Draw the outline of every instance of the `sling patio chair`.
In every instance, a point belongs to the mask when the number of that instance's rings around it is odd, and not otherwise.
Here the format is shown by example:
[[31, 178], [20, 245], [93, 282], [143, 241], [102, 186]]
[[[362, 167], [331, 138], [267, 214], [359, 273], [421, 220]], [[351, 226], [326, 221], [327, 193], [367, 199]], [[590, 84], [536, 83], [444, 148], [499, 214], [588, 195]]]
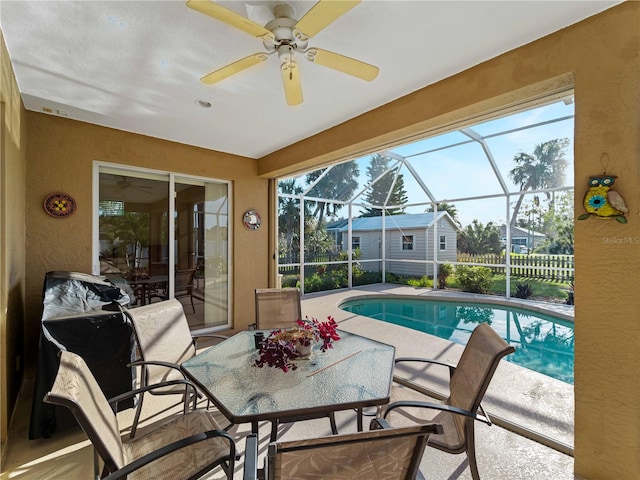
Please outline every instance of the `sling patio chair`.
[[[132, 363], [131, 366], [141, 366], [141, 386], [186, 378], [179, 366], [185, 361], [196, 355], [198, 338], [216, 338], [224, 340], [229, 337], [211, 334], [192, 337], [183, 306], [176, 298], [143, 306], [125, 311], [133, 326], [141, 360]], [[179, 394], [183, 395], [185, 414], [191, 399], [194, 410], [200, 395], [196, 390], [195, 386], [190, 382], [171, 385], [165, 388], [155, 389], [148, 393], [156, 395]], [[140, 396], [131, 430], [131, 437], [135, 436], [137, 425], [141, 414], [144, 397], [144, 392]]]
[[[289, 328], [297, 326], [297, 321], [302, 319], [300, 290], [297, 288], [266, 288], [266, 289], [255, 289], [255, 306], [256, 322], [249, 327], [260, 330], [270, 330], [282, 328]], [[289, 423], [303, 420], [319, 418], [313, 415], [308, 417], [299, 417], [288, 419], [285, 418], [272, 421], [271, 441], [276, 441], [278, 426], [281, 423]], [[333, 434], [338, 434], [335, 418], [335, 414], [332, 412], [321, 416], [328, 416]]]
[[[181, 415], [133, 440], [123, 441], [115, 410], [118, 402], [155, 386], [149, 386], [126, 393], [109, 400], [105, 397], [93, 375], [81, 357], [68, 351], [62, 351], [60, 355], [60, 367], [51, 389], [45, 396], [43, 401], [69, 408], [75, 418], [94, 446], [94, 478], [123, 479], [169, 479], [173, 480], [196, 478], [219, 466], [224, 470], [228, 479], [232, 479], [236, 458], [235, 442], [228, 433], [220, 429], [209, 412], [200, 410]], [[100, 475], [99, 457], [103, 463], [102, 475]]]
[[191, 304], [193, 313], [195, 313], [195, 308], [193, 299], [194, 281], [196, 269], [191, 269], [189, 270], [180, 270], [176, 271], [174, 277], [175, 281], [174, 294], [174, 298], [189, 297]]
[[441, 423], [445, 433], [431, 436], [427, 445], [445, 452], [455, 454], [466, 452], [471, 473], [473, 480], [479, 480], [475, 449], [475, 421], [480, 421], [488, 425], [493, 424], [481, 404], [482, 400], [501, 359], [505, 356], [514, 352], [515, 348], [502, 339], [487, 323], [482, 323], [474, 329], [456, 366], [435, 360], [420, 358], [396, 358], [395, 363], [432, 364], [443, 366], [449, 369], [449, 396], [442, 404], [424, 401], [427, 396], [420, 393], [421, 388], [416, 383], [395, 375], [393, 380], [399, 384], [392, 387], [391, 402], [385, 409], [383, 416], [395, 425], [404, 426], [419, 423]]
[[296, 321], [302, 319], [300, 290], [296, 288], [267, 288], [267, 289], [255, 289], [255, 314], [256, 322], [252, 325], [254, 329], [267, 330], [291, 327], [296, 326]]
[[273, 442], [268, 445], [264, 468], [258, 470], [257, 463], [258, 440], [255, 434], [249, 435], [246, 440], [244, 474], [244, 480], [303, 480], [323, 478], [334, 480], [376, 480], [424, 479], [419, 469], [424, 450], [430, 435], [443, 432], [440, 424], [420, 425], [401, 428], [392, 428], [385, 420], [377, 418], [372, 420], [370, 431], [283, 442]]

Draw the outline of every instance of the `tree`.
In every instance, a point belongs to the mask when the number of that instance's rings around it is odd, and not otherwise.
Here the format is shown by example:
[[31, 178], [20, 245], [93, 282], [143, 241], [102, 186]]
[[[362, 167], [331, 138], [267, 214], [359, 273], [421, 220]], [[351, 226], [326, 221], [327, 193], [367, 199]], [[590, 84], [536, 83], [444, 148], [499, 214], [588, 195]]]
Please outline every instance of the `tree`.
[[[450, 204], [446, 202], [442, 202], [437, 204], [438, 212], [444, 211], [448, 213], [457, 225], [460, 226], [460, 222], [457, 216], [457, 209], [454, 204]], [[436, 210], [432, 204], [426, 211], [427, 213]]]
[[[356, 161], [351, 161], [332, 166], [330, 171], [312, 189], [309, 195], [317, 198], [330, 200], [333, 199], [349, 199], [352, 195], [358, 186], [359, 167]], [[344, 205], [331, 202], [319, 201], [312, 201], [306, 200], [310, 207], [315, 207], [311, 215], [317, 219], [317, 228], [321, 228], [323, 224], [325, 214], [328, 216], [335, 216], [339, 210]], [[307, 174], [305, 178], [306, 183], [309, 185], [316, 181], [327, 169], [325, 168]]]
[[[279, 241], [279, 253], [289, 256], [299, 247], [295, 245], [299, 240], [300, 236], [299, 232], [300, 218], [300, 199], [290, 197], [278, 196], [278, 219]], [[304, 189], [300, 186], [296, 185], [295, 179], [289, 179], [279, 182], [278, 186], [280, 193], [294, 195], [301, 195]]]
[[[563, 185], [565, 177], [565, 171], [568, 163], [565, 157], [565, 151], [569, 144], [569, 138], [551, 140], [537, 145], [531, 155], [520, 151], [513, 159], [516, 166], [507, 174], [519, 188], [521, 193], [514, 207], [510, 223], [511, 228], [516, 225], [518, 214], [524, 198], [524, 192], [531, 190], [536, 190], [555, 187]], [[552, 198], [552, 194], [547, 194], [547, 198]], [[554, 208], [552, 202], [549, 208]]]
[[149, 214], [142, 212], [125, 212], [120, 216], [101, 215], [99, 220], [101, 237], [108, 240], [110, 246], [108, 251], [104, 252], [105, 256], [109, 258], [123, 258], [129, 268], [139, 268], [143, 251], [149, 246]]
[[[389, 167], [390, 158], [379, 154], [376, 154], [371, 157], [371, 161], [367, 169], [367, 175], [369, 182], [369, 190], [365, 198], [368, 203], [375, 206], [382, 207], [386, 205], [401, 205], [406, 204], [408, 200], [406, 191], [404, 187], [404, 181], [402, 173], [398, 175], [394, 184], [395, 171], [390, 171], [385, 174]], [[378, 208], [366, 208], [360, 217], [382, 216], [382, 209]], [[404, 208], [391, 208], [386, 210], [386, 215], [395, 215], [404, 213]], [[377, 179], [376, 183], [371, 183]], [[377, 178], [383, 175], [380, 179]]]
[[554, 210], [550, 209], [545, 213], [543, 217], [545, 228], [544, 233], [548, 236], [542, 247], [548, 249], [549, 254], [559, 254], [572, 255], [574, 252], [574, 211], [573, 207], [574, 203], [573, 197], [573, 192], [567, 191], [560, 194], [556, 200]]
[[500, 240], [500, 233], [498, 227], [492, 222], [488, 222], [485, 226], [475, 218], [471, 224], [467, 225], [460, 233], [458, 239], [458, 250], [463, 253], [477, 255], [491, 253], [498, 254], [502, 251], [502, 246]]

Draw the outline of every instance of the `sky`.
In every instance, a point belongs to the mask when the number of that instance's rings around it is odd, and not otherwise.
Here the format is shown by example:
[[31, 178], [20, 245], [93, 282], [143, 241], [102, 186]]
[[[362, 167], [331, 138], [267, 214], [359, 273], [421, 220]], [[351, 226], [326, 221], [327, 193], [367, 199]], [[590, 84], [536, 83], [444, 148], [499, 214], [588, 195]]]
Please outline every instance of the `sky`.
[[[458, 130], [406, 144], [389, 150], [394, 154], [404, 157], [420, 177], [436, 200], [455, 204], [459, 221], [463, 227], [477, 219], [484, 223], [491, 221], [497, 224], [504, 224], [507, 216], [507, 205], [504, 198], [490, 199], [458, 200], [464, 198], [498, 194], [502, 193], [501, 185], [493, 170], [481, 143], [472, 140], [470, 136]], [[514, 166], [513, 159], [519, 152], [532, 153], [536, 145], [557, 138], [568, 138], [570, 143], [566, 151], [567, 164], [564, 185], [572, 187], [574, 183], [573, 174], [573, 149], [574, 103], [560, 101], [508, 115], [468, 127], [467, 133], [477, 138], [482, 137], [509, 191], [518, 193], [519, 189], [509, 178], [508, 173]], [[409, 169], [403, 165], [402, 172], [409, 203], [427, 202], [428, 197]], [[359, 191], [367, 182], [366, 168], [371, 155], [356, 160], [360, 166]], [[406, 213], [423, 213], [428, 207], [423, 205], [406, 207]], [[347, 208], [342, 208], [337, 215], [343, 217], [347, 216]], [[300, 185], [304, 185], [304, 175], [297, 179]], [[511, 196], [511, 202], [515, 203], [517, 196]]]

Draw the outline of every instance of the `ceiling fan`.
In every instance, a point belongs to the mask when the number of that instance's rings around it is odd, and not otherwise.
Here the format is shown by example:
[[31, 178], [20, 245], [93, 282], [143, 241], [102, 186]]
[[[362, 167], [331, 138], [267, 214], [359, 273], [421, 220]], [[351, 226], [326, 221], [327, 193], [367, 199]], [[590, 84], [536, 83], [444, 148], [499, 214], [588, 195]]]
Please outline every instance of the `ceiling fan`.
[[301, 82], [295, 53], [299, 53], [309, 61], [367, 81], [375, 79], [379, 71], [378, 67], [329, 51], [314, 47], [308, 47], [308, 40], [357, 5], [362, 0], [320, 0], [299, 20], [292, 19], [292, 8], [285, 4], [275, 6], [274, 11], [275, 18], [267, 23], [264, 27], [243, 16], [221, 6], [210, 0], [187, 0], [188, 7], [239, 29], [261, 40], [267, 53], [255, 53], [201, 77], [201, 81], [206, 84], [214, 84], [226, 78], [267, 60], [269, 55], [276, 53], [281, 64], [280, 68], [287, 105], [299, 105], [303, 100]]
[[129, 181], [127, 177], [122, 176], [121, 179], [117, 180], [114, 185], [110, 187], [109, 186], [105, 187], [119, 193], [124, 193], [128, 190], [135, 190], [149, 195], [152, 193], [148, 190], [153, 190], [154, 187], [140, 184], [135, 184]]

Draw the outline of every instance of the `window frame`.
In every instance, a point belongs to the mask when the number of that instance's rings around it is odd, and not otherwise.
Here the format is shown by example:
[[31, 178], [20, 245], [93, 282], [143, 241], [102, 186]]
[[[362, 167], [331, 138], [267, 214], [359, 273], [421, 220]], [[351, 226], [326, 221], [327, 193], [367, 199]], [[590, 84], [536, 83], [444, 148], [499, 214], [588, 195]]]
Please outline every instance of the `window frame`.
[[401, 237], [401, 250], [404, 251], [415, 251], [415, 238], [413, 234], [409, 235], [404, 235], [404, 233]]
[[[175, 193], [175, 182], [196, 182], [224, 184], [227, 190], [228, 213], [228, 227], [226, 244], [227, 256], [227, 270], [229, 279], [233, 278], [232, 268], [234, 219], [233, 210], [233, 185], [232, 181], [216, 178], [190, 175], [177, 172], [118, 164], [94, 160], [92, 175], [92, 274], [100, 276], [100, 227], [99, 223], [100, 209], [100, 174], [119, 172], [124, 175], [156, 178], [166, 180], [173, 197]], [[229, 281], [227, 289], [227, 318], [225, 323], [193, 330], [193, 334], [203, 334], [227, 330], [233, 327], [234, 314], [233, 309], [233, 282]], [[175, 265], [175, 245], [176, 233], [175, 222], [169, 221], [167, 226], [169, 235], [168, 248], [169, 265]], [[175, 202], [170, 201], [168, 207], [168, 218], [175, 219]], [[169, 283], [169, 293], [173, 296], [175, 279], [170, 274]]]

